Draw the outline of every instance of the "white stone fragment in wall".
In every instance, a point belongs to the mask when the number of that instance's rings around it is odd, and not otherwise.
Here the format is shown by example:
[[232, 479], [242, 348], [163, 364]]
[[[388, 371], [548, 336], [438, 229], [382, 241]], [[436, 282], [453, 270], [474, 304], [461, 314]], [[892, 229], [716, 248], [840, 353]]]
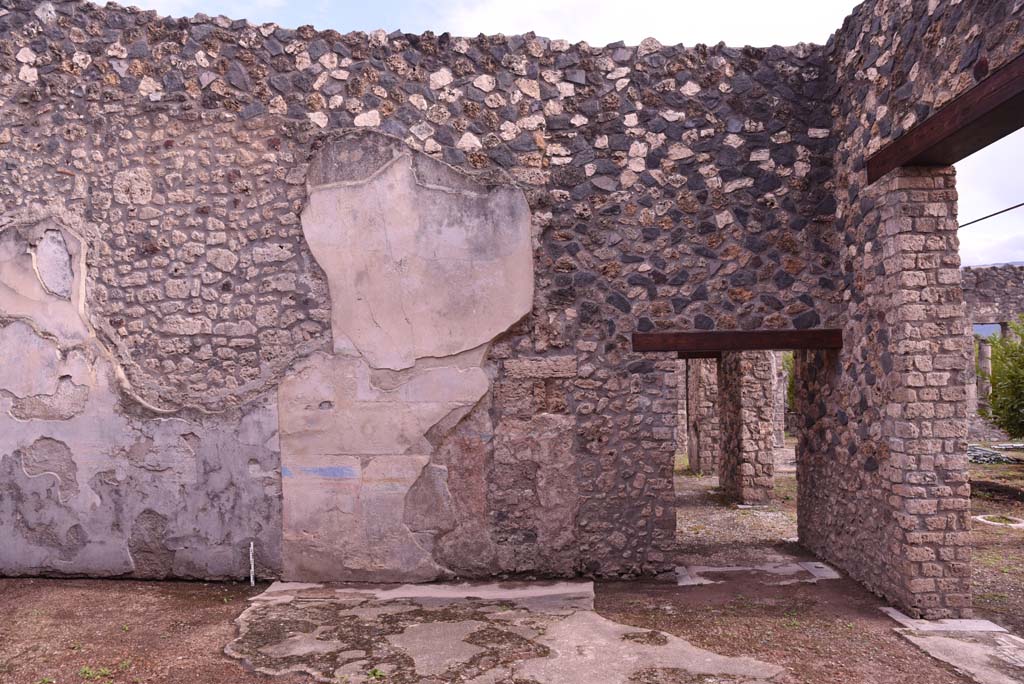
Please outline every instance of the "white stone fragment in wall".
[[433, 90], [437, 90], [446, 86], [453, 82], [453, 76], [451, 71], [446, 67], [430, 74], [429, 79], [429, 87]]
[[370, 111], [362, 113], [355, 117], [353, 123], [358, 127], [375, 127], [380, 125], [380, 115], [378, 110], [370, 110]]
[[482, 74], [474, 79], [473, 86], [485, 93], [493, 91], [496, 86], [496, 79], [492, 76], [488, 74]]

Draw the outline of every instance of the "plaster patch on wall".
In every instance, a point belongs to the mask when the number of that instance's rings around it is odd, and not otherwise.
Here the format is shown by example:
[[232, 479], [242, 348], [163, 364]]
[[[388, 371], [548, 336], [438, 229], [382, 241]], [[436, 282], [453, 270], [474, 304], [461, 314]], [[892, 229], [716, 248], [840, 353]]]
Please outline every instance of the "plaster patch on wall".
[[303, 230], [314, 256], [328, 275], [336, 353], [347, 351], [349, 341], [373, 368], [408, 369], [420, 358], [449, 356], [484, 345], [529, 311], [533, 297], [533, 269], [529, 227], [530, 212], [523, 193], [512, 186], [485, 187], [440, 162], [405, 148], [400, 142], [378, 134], [350, 134], [331, 145], [336, 163], [345, 167], [343, 175], [318, 166], [311, 179], [309, 202], [302, 216]]
[[70, 377], [65, 375], [60, 377], [55, 391], [51, 394], [43, 394], [22, 398], [16, 398], [11, 405], [10, 414], [20, 420], [67, 420], [81, 413], [84, 409], [89, 397], [89, 386], [76, 384]]
[[0, 354], [5, 361], [0, 367], [0, 389], [19, 397], [53, 394], [57, 390], [60, 362], [60, 351], [54, 341], [41, 337], [30, 324], [22, 321], [14, 321], [0, 328]]
[[489, 343], [530, 311], [533, 289], [530, 211], [522, 192], [508, 185], [489, 187], [384, 135], [365, 132], [346, 134], [326, 146], [310, 166], [309, 203], [302, 216], [303, 231], [328, 280], [332, 304], [333, 354], [317, 353], [304, 360], [279, 386], [284, 508], [284, 577], [293, 580], [425, 581], [449, 574], [433, 557], [434, 540], [456, 526], [445, 466], [429, 464], [437, 445], [487, 393], [491, 382], [481, 366]]
[[85, 267], [74, 263], [82, 258], [82, 251], [77, 237], [64, 231], [44, 210], [24, 211], [16, 216], [4, 216], [0, 222], [0, 315], [12, 318], [31, 318], [44, 331], [67, 343], [85, 340], [89, 337], [89, 331], [84, 319], [84, 279], [78, 271]]
[[69, 300], [72, 293], [73, 274], [70, 255], [64, 238], [60, 230], [54, 229], [46, 229], [36, 244], [34, 254], [34, 265], [41, 284], [51, 294], [62, 299]]
[[77, 467], [72, 457], [71, 451], [66, 443], [47, 437], [41, 437], [28, 446], [15, 453], [20, 456], [22, 467], [27, 475], [31, 477], [50, 475], [56, 478], [59, 484], [59, 499], [62, 504], [69, 500], [79, 492], [79, 484], [77, 478]]

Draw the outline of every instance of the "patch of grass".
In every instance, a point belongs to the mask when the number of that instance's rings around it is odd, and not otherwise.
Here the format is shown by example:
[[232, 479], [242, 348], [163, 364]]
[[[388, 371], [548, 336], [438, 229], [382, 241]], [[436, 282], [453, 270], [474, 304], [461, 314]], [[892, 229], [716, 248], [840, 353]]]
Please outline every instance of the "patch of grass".
[[35, 684], [55, 684], [56, 680], [50, 677], [41, 677]]
[[996, 592], [989, 593], [975, 594], [976, 601], [980, 603], [1001, 604], [1008, 602], [1010, 598], [1008, 594]]
[[1005, 548], [995, 547], [996, 548], [976, 549], [974, 554], [975, 562], [984, 567], [1005, 574], [1020, 574], [1024, 569], [1021, 563], [1021, 559], [1018, 554], [1007, 553]]
[[113, 673], [109, 668], [104, 667], [94, 668], [90, 666], [84, 666], [78, 671], [81, 678], [87, 681], [95, 681], [112, 677]]
[[367, 672], [367, 676], [376, 681], [382, 681], [386, 678], [386, 673], [375, 667]]

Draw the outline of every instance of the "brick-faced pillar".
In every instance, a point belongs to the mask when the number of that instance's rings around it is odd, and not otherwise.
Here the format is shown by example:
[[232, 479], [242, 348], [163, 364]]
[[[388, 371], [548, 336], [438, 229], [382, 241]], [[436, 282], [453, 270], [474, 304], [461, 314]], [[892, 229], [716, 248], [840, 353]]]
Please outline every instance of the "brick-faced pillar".
[[892, 488], [890, 499], [895, 505], [895, 521], [901, 532], [890, 548], [900, 572], [906, 603], [928, 617], [958, 616], [970, 612], [970, 507], [966, 447], [967, 425], [967, 385], [969, 354], [957, 237], [955, 174], [952, 169], [905, 169], [898, 171], [881, 209], [886, 289], [890, 290], [892, 307], [887, 314], [891, 335], [892, 372], [887, 377], [891, 399], [883, 425], [887, 438], [886, 473]]
[[851, 290], [845, 311], [844, 346], [839, 355], [805, 351], [797, 356], [798, 402], [803, 419], [798, 449], [799, 533], [801, 544], [915, 616], [940, 619], [971, 616], [970, 488], [968, 482], [966, 447], [970, 349], [958, 253], [955, 178], [953, 168], [902, 168], [861, 191], [856, 228], [844, 266]]
[[771, 498], [773, 487], [774, 459], [774, 421], [775, 407], [773, 393], [775, 382], [771, 351], [723, 353], [719, 368], [718, 388], [721, 446], [719, 470], [720, 485], [726, 496], [740, 503], [763, 503]]

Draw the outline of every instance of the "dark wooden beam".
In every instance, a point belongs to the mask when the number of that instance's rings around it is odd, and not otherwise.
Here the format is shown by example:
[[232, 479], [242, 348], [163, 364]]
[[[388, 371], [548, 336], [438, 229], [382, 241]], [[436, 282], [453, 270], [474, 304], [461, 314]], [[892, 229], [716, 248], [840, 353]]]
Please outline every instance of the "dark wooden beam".
[[678, 352], [678, 358], [683, 360], [702, 359], [721, 359], [721, 352]]
[[805, 330], [771, 330], [733, 331], [632, 333], [633, 352], [677, 352], [691, 354], [735, 351], [774, 350], [842, 349], [842, 329], [809, 329]]
[[867, 159], [868, 182], [872, 183], [894, 169], [904, 166], [944, 166], [953, 164], [1024, 126], [1024, 52], [945, 105], [925, 120], [882, 148]]

